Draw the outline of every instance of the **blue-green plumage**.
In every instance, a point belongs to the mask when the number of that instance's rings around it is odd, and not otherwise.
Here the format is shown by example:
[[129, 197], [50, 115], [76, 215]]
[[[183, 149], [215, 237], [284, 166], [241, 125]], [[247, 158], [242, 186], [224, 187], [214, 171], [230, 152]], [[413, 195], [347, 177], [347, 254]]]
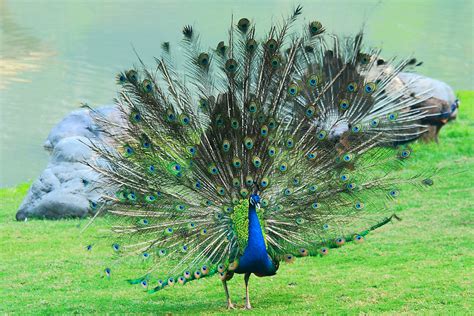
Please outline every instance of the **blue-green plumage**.
[[274, 275], [278, 268], [268, 255], [263, 234], [262, 231], [256, 209], [260, 202], [260, 197], [257, 195], [251, 195], [248, 211], [248, 217], [249, 221], [248, 226], [248, 239], [247, 246], [244, 251], [242, 256], [239, 259], [239, 263], [235, 273], [253, 273], [259, 276], [267, 276]]

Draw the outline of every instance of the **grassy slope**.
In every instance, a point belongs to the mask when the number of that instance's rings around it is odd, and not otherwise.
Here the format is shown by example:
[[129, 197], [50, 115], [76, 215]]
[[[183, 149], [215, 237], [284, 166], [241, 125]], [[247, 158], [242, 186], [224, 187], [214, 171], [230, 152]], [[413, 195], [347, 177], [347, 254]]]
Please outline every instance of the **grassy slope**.
[[[462, 102], [461, 113], [457, 121], [444, 128], [441, 134], [440, 144], [415, 145], [416, 154], [414, 158], [418, 166], [446, 167], [430, 191], [408, 193], [401, 197], [400, 212], [403, 221], [392, 225], [387, 225], [369, 235], [365, 244], [347, 246], [333, 251], [327, 257], [298, 259], [294, 265], [282, 265], [277, 276], [268, 278], [251, 278], [252, 301], [255, 314], [284, 313], [312, 314], [317, 313], [339, 314], [421, 312], [432, 312], [442, 314], [460, 313], [466, 314], [473, 310], [473, 266], [474, 174], [474, 92], [460, 93]], [[185, 313], [224, 313], [224, 294], [219, 280], [214, 278], [172, 288], [154, 295], [143, 294], [139, 289], [126, 284], [122, 279], [136, 275], [131, 270], [107, 280], [101, 279], [102, 266], [97, 256], [87, 256], [83, 248], [85, 236], [79, 234], [79, 227], [85, 224], [86, 220], [41, 221], [16, 222], [13, 217], [29, 185], [22, 185], [16, 188], [0, 190], [0, 313], [112, 313]], [[243, 281], [240, 275], [231, 282], [230, 289], [236, 303], [242, 307], [244, 292]], [[88, 233], [95, 234], [104, 225], [100, 220]]]

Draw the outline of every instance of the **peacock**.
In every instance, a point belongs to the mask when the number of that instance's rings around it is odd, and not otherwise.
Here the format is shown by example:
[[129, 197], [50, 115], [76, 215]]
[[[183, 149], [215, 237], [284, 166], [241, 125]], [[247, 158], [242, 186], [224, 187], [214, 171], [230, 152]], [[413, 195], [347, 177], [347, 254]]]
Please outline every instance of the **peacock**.
[[[407, 167], [413, 153], [408, 142], [426, 131], [420, 120], [426, 117], [429, 109], [416, 105], [423, 101], [423, 94], [412, 96], [409, 84], [390, 88], [399, 73], [410, 66], [410, 58], [394, 58], [380, 63], [380, 50], [364, 47], [362, 31], [351, 37], [326, 35], [325, 27], [318, 21], [306, 22], [301, 31], [292, 31], [303, 9], [299, 5], [290, 15], [271, 27], [261, 39], [257, 39], [255, 25], [247, 17], [231, 23], [227, 39], [218, 43], [215, 49], [202, 49], [199, 36], [192, 26], [184, 26], [181, 48], [185, 61], [178, 68], [172, 44], [165, 42], [154, 69], [148, 69], [137, 53], [138, 65], [116, 75], [120, 89], [116, 100], [123, 117], [123, 124], [112, 123], [98, 113], [93, 118], [114, 141], [113, 146], [90, 143], [98, 158], [83, 162], [101, 174], [97, 184], [111, 192], [90, 205], [96, 212], [111, 221], [111, 232], [103, 245], [119, 260], [129, 257], [138, 258], [143, 264], [136, 265], [137, 275], [128, 282], [139, 285], [149, 293], [217, 275], [222, 280], [228, 309], [235, 308], [226, 284], [236, 274], [243, 274], [246, 288], [245, 308], [250, 310], [249, 281], [251, 275], [262, 277], [276, 275], [281, 262], [291, 263], [298, 257], [327, 255], [331, 249], [341, 247], [347, 243], [362, 243], [367, 234], [399, 217], [392, 210], [403, 188], [422, 188], [434, 185], [429, 173]], [[105, 277], [111, 277], [115, 268], [105, 265]], [[91, 243], [86, 250], [94, 250]]]

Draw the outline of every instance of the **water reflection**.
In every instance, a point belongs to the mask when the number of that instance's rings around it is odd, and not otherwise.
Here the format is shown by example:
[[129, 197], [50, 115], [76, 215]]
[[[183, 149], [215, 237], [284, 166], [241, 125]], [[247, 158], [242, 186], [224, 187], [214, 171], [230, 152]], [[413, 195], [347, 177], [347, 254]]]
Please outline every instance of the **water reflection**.
[[148, 65], [153, 65], [153, 55], [158, 55], [162, 41], [178, 42], [183, 24], [191, 24], [200, 32], [204, 47], [213, 47], [226, 37], [231, 14], [237, 19], [246, 16], [255, 21], [259, 30], [265, 30], [271, 23], [290, 12], [295, 3], [301, 3], [305, 11], [298, 27], [317, 17], [331, 31], [344, 34], [354, 34], [366, 22], [368, 44], [382, 47], [384, 56], [413, 54], [425, 63], [419, 72], [446, 81], [457, 89], [473, 89], [473, 68], [472, 1], [413, 0], [381, 1], [376, 0], [278, 1], [158, 1], [75, 1], [10, 1], [0, 0], [0, 94], [1, 118], [0, 187], [36, 178], [46, 164], [48, 156], [41, 147], [51, 128], [66, 114], [84, 102], [94, 105], [111, 103], [116, 91], [114, 75], [137, 61], [132, 49], [132, 43]]

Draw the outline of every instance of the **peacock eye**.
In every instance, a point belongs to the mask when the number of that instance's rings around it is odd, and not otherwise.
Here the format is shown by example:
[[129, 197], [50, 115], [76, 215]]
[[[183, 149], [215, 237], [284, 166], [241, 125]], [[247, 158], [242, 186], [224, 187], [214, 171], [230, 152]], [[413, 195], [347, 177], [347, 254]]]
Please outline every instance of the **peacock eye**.
[[105, 268], [104, 271], [107, 277], [110, 277], [111, 271], [111, 269], [109, 268]]
[[293, 180], [293, 185], [295, 185], [295, 186], [299, 184], [300, 183], [299, 179], [295, 178]]
[[346, 154], [343, 156], [343, 160], [346, 162], [348, 162], [352, 160], [353, 156], [352, 154]]
[[278, 44], [277, 44], [276, 40], [272, 39], [270, 39], [265, 43], [265, 47], [268, 51], [273, 52], [276, 50]]
[[357, 83], [353, 82], [351, 83], [349, 83], [347, 87], [347, 91], [352, 92], [356, 92], [357, 90]]
[[230, 59], [226, 61], [225, 66], [226, 71], [231, 74], [235, 73], [237, 69], [237, 63], [234, 59]]
[[233, 161], [233, 166], [236, 168], [240, 168], [241, 166], [241, 160], [238, 158], [234, 158]]
[[290, 139], [287, 139], [286, 144], [287, 148], [292, 148], [294, 145], [294, 140], [292, 138], [288, 138]]
[[268, 153], [270, 157], [273, 157], [276, 153], [276, 149], [274, 147], [270, 147], [268, 150]]
[[261, 165], [261, 161], [259, 157], [255, 156], [253, 159], [253, 163], [256, 168], [259, 168]]
[[166, 251], [165, 249], [160, 249], [158, 253], [160, 256], [165, 256], [167, 252]]
[[222, 187], [218, 187], [217, 189], [217, 193], [222, 196], [225, 195], [225, 189]]
[[339, 105], [342, 110], [345, 110], [349, 108], [349, 101], [345, 99], [344, 99], [340, 101]]
[[173, 229], [170, 227], [168, 228], [166, 228], [165, 231], [166, 234], [172, 234], [173, 233]]
[[247, 137], [244, 140], [244, 144], [247, 149], [252, 149], [254, 145], [254, 143], [252, 139], [253, 138]]
[[399, 191], [395, 189], [393, 189], [389, 191], [389, 195], [392, 197], [398, 197], [399, 195]]
[[391, 113], [387, 115], [387, 119], [392, 122], [396, 120], [398, 118], [398, 114], [396, 113]]
[[327, 252], [329, 252], [327, 248], [323, 247], [320, 251], [322, 255], [325, 255], [329, 253]]
[[324, 140], [326, 138], [327, 132], [325, 131], [320, 131], [317, 136], [319, 140]]
[[314, 209], [318, 209], [319, 208], [319, 204], [315, 202], [316, 203], [312, 203], [311, 207]]
[[145, 259], [149, 258], [149, 254], [146, 252], [142, 254], [143, 258]]
[[329, 225], [328, 224], [324, 224], [323, 227], [324, 230], [328, 230], [329, 229]]
[[286, 188], [284, 191], [284, 195], [288, 196], [292, 194], [292, 190], [290, 188]]
[[359, 210], [364, 208], [364, 204], [360, 202], [358, 202], [355, 204], [355, 208]]
[[237, 25], [238, 28], [241, 32], [246, 33], [248, 30], [250, 23], [250, 22], [247, 18], [244, 18], [240, 19]]
[[248, 111], [251, 113], [253, 113], [257, 112], [258, 107], [256, 102], [252, 101], [249, 105], [248, 107]]
[[373, 93], [376, 89], [376, 87], [375, 83], [371, 82], [365, 85], [364, 90], [367, 94], [369, 94]]
[[308, 160], [312, 160], [316, 158], [316, 153], [310, 152], [312, 153], [309, 153], [307, 154], [307, 158]]
[[351, 128], [353, 129], [351, 129], [353, 133], [358, 133], [360, 131], [361, 127], [361, 125], [359, 124], [356, 125]]
[[261, 134], [264, 138], [265, 137], [268, 135], [268, 127], [265, 125], [264, 124], [261, 128]]
[[373, 127], [377, 127], [379, 124], [379, 119], [374, 119], [370, 122], [370, 126]]
[[356, 185], [354, 183], [350, 183], [346, 185], [346, 188], [350, 190], [356, 189], [355, 188]]
[[208, 170], [210, 174], [214, 175], [218, 174], [218, 169], [215, 164], [211, 164], [208, 168]]
[[222, 147], [224, 151], [224, 152], [228, 152], [230, 148], [230, 146], [231, 146], [229, 141], [228, 140], [224, 140], [223, 143]]
[[341, 180], [344, 181], [348, 180], [348, 176], [344, 174], [342, 175], [341, 176]]
[[316, 87], [318, 85], [319, 81], [319, 77], [317, 75], [313, 75], [309, 78], [308, 83], [308, 85], [311, 87]]
[[179, 118], [181, 124], [184, 125], [188, 125], [190, 123], [190, 119], [187, 115], [183, 114], [181, 114]]
[[281, 59], [279, 55], [274, 55], [271, 59], [270, 63], [271, 63], [272, 68], [275, 69], [279, 68], [281, 65]]
[[201, 53], [198, 57], [198, 64], [202, 67], [207, 67], [209, 64], [209, 55], [206, 53]]
[[299, 90], [297, 85], [295, 84], [291, 84], [288, 89], [288, 94], [291, 96], [296, 96], [298, 92], [298, 90]]
[[309, 187], [309, 191], [312, 193], [317, 191], [317, 186], [316, 185], [312, 185], [310, 186]]
[[308, 118], [312, 117], [314, 115], [315, 111], [315, 107], [313, 106], [309, 106], [306, 110], [306, 112], [305, 113]]
[[324, 30], [321, 23], [318, 21], [314, 21], [309, 24], [309, 31], [312, 36], [314, 36], [322, 33]]
[[119, 251], [120, 249], [120, 248], [119, 244], [115, 243], [112, 245], [113, 250], [115, 251]]
[[403, 159], [407, 158], [409, 157], [411, 153], [410, 150], [406, 149], [404, 151], [403, 149], [400, 153], [400, 157]]
[[203, 98], [201, 98], [198, 103], [199, 108], [202, 110], [207, 110], [209, 105], [208, 100]]
[[258, 44], [257, 43], [254, 39], [249, 39], [246, 44], [246, 46], [247, 52], [252, 53], [256, 50]]
[[279, 169], [281, 172], [285, 172], [287, 169], [287, 165], [285, 164], [281, 164], [279, 168]]
[[254, 180], [253, 177], [249, 176], [247, 176], [246, 178], [246, 182], [245, 180], [247, 186], [252, 186], [254, 184]]
[[269, 182], [268, 178], [264, 177], [264, 179], [263, 177], [260, 183], [261, 186], [264, 187], [264, 188], [268, 186]]

